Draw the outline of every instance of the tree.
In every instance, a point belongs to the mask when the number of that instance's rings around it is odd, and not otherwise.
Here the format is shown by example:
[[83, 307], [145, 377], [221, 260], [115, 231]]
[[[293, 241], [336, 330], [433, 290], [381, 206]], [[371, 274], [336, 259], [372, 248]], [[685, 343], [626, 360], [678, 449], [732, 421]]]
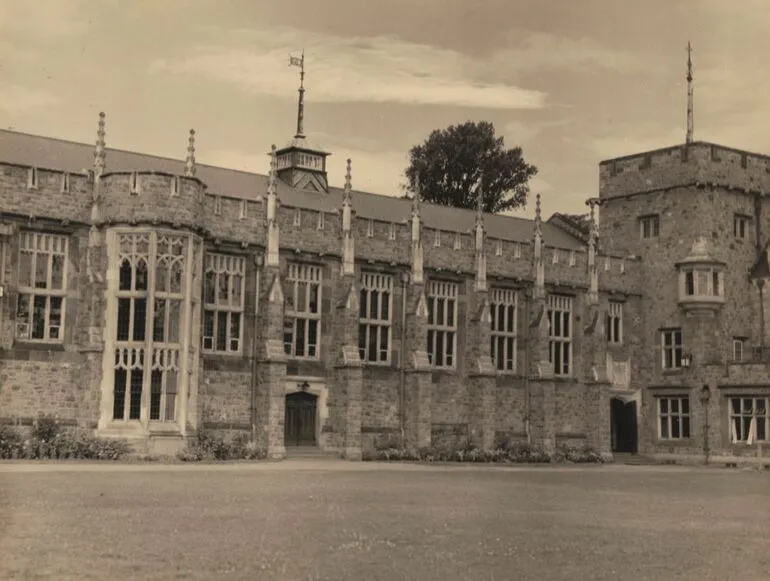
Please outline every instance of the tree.
[[506, 150], [503, 137], [496, 137], [493, 124], [485, 121], [477, 122], [468, 122], [432, 132], [424, 143], [414, 147], [409, 151], [410, 164], [405, 173], [407, 180], [406, 189], [411, 195], [419, 190], [422, 200], [436, 204], [473, 209], [477, 206], [477, 190], [480, 178], [483, 174], [483, 208], [485, 212], [498, 213], [525, 205], [529, 191], [529, 180], [537, 174], [537, 168], [525, 162], [520, 146]]

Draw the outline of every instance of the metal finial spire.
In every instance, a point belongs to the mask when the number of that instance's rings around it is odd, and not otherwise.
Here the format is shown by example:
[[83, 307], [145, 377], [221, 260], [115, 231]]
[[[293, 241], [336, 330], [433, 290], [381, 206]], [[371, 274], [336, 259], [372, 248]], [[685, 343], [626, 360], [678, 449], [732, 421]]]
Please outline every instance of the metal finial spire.
[[298, 90], [299, 95], [298, 102], [298, 109], [296, 138], [304, 138], [304, 78], [305, 74], [304, 65], [304, 48], [300, 57], [295, 57], [290, 55], [289, 66], [296, 66], [300, 68], [300, 86]]
[[105, 147], [105, 112], [100, 112], [98, 125], [97, 138], [94, 156], [94, 174], [101, 176], [104, 171], [106, 154]]
[[276, 153], [277, 149], [275, 143], [271, 147], [271, 155], [269, 176], [268, 187], [268, 195], [276, 195], [276, 186], [277, 164], [277, 157]]
[[188, 142], [186, 162], [185, 165], [185, 171], [184, 175], [188, 177], [194, 177], [196, 172], [195, 157], [195, 129], [190, 129]]
[[688, 96], [687, 103], [687, 128], [686, 143], [692, 143], [693, 139], [693, 128], [694, 124], [693, 113], [693, 85], [692, 62], [691, 54], [692, 50], [690, 42], [688, 40], [687, 52], [688, 50], [687, 77], [687, 92]]
[[343, 203], [351, 203], [352, 193], [352, 164], [351, 159], [347, 159], [346, 164], [346, 171], [344, 188], [343, 195]]

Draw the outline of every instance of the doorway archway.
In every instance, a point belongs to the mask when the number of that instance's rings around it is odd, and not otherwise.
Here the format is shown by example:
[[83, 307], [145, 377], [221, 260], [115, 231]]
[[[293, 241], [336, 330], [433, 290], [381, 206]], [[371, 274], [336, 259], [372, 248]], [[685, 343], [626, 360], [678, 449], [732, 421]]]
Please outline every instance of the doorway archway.
[[284, 446], [317, 446], [316, 433], [317, 409], [318, 396], [304, 391], [291, 393], [286, 395], [285, 408]]
[[611, 413], [611, 444], [613, 453], [625, 453], [636, 454], [638, 450], [637, 406], [635, 401], [625, 401], [619, 398], [614, 397], [610, 399]]

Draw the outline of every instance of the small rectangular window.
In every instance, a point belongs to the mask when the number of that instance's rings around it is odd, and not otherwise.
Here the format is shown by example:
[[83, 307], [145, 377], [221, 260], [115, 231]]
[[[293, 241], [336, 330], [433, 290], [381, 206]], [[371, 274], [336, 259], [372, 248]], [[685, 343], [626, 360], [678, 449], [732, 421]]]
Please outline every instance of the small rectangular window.
[[394, 223], [390, 223], [389, 226], [389, 240], [396, 240], [396, 224]]
[[317, 229], [319, 230], [323, 230], [325, 226], [325, 220], [324, 215], [325, 215], [324, 211], [320, 211], [318, 215], [317, 224]]
[[662, 366], [664, 370], [682, 369], [682, 364], [683, 347], [682, 338], [682, 331], [678, 328], [661, 330], [661, 344]]
[[734, 217], [734, 236], [739, 239], [744, 239], [748, 237], [749, 233], [749, 226], [750, 218], [744, 215], [736, 214]]
[[239, 219], [243, 219], [247, 218], [248, 207], [248, 203], [247, 200], [242, 200], [241, 199]]
[[661, 397], [657, 398], [658, 404], [658, 436], [660, 440], [678, 440], [690, 438], [690, 413], [689, 398], [685, 396], [683, 397]]
[[180, 185], [179, 177], [175, 176], [171, 178], [170, 189], [170, 196], [175, 197], [179, 195], [179, 191]]
[[434, 235], [434, 247], [440, 247], [441, 245], [441, 231], [437, 229], [436, 228]]
[[130, 194], [135, 195], [139, 194], [140, 190], [140, 176], [136, 172], [132, 172], [129, 177], [129, 184]]
[[367, 225], [367, 237], [373, 237], [374, 231], [374, 221], [371, 219], [369, 219]]
[[515, 259], [521, 258], [521, 244], [517, 242], [518, 243], [514, 243], [514, 250], [513, 254]]
[[218, 195], [214, 197], [214, 214], [217, 215], [221, 215], [222, 209], [222, 200], [221, 196]]
[[28, 168], [27, 185], [28, 189], [37, 189], [39, 184], [38, 181], [38, 172], [37, 168], [32, 167]]
[[497, 239], [496, 242], [495, 251], [495, 255], [498, 256], [502, 256], [503, 252], [503, 248], [502, 241], [501, 239]]
[[61, 191], [63, 193], [69, 193], [70, 191], [70, 173], [66, 172], [62, 174]]
[[606, 332], [608, 342], [612, 344], [622, 344], [623, 340], [623, 303], [612, 301], [609, 304], [606, 323]]
[[296, 227], [300, 227], [301, 225], [301, 210], [300, 208], [296, 208], [294, 209], [293, 220], [293, 226]]
[[639, 218], [641, 239], [650, 239], [659, 237], [660, 231], [660, 223], [658, 215], [650, 215]]
[[734, 362], [738, 363], [743, 361], [744, 354], [744, 350], [745, 338], [733, 338], [732, 347], [732, 354]]
[[459, 251], [462, 247], [462, 236], [460, 233], [456, 233], [455, 236], [454, 245], [454, 249]]

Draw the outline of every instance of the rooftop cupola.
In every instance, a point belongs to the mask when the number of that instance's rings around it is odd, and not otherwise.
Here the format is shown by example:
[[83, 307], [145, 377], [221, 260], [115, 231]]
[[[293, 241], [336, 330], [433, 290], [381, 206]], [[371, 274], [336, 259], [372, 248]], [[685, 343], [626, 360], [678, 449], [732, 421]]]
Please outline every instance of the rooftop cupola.
[[290, 56], [289, 66], [295, 66], [300, 68], [300, 85], [298, 91], [298, 107], [296, 132], [294, 138], [287, 144], [276, 151], [277, 175], [281, 180], [294, 188], [320, 192], [328, 192], [328, 181], [326, 167], [326, 159], [330, 154], [318, 146], [310, 143], [307, 139], [304, 132], [304, 96], [305, 92], [304, 83], [305, 72], [304, 65], [305, 60], [304, 50], [301, 57]]

